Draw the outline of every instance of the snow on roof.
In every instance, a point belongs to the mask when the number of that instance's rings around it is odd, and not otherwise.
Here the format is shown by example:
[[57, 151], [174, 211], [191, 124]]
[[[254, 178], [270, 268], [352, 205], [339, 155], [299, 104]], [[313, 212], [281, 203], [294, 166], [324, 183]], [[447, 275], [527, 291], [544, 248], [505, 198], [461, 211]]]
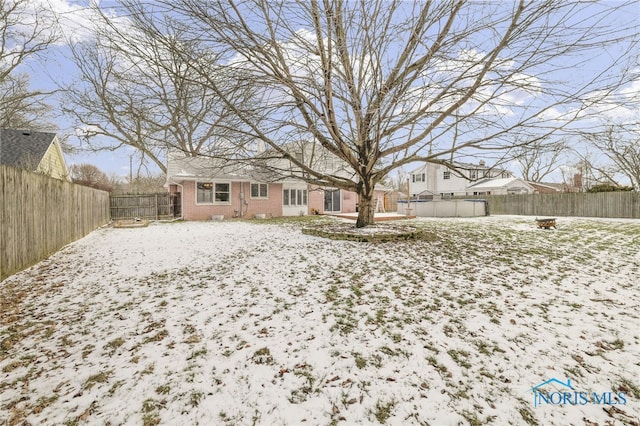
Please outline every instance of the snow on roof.
[[526, 183], [521, 179], [511, 177], [513, 178], [500, 178], [486, 179], [469, 186], [468, 188], [478, 189], [493, 188], [503, 188], [508, 186], [516, 182], [520, 182], [526, 185]]
[[[508, 172], [507, 170], [493, 167], [486, 164], [478, 164], [458, 162], [453, 162], [452, 164], [454, 168], [458, 169], [467, 170], [493, 170], [497, 172]], [[436, 163], [432, 163], [424, 162], [418, 167], [408, 172], [411, 174], [413, 174], [426, 168], [428, 164], [432, 164], [436, 166], [440, 166], [444, 167], [449, 168], [449, 167], [443, 164]]]
[[243, 180], [262, 180], [263, 176], [255, 169], [245, 164], [239, 163], [234, 163], [219, 159], [207, 157], [190, 157], [176, 153], [172, 153], [168, 155], [167, 168], [167, 180], [176, 180], [180, 181], [185, 180], [210, 179]]

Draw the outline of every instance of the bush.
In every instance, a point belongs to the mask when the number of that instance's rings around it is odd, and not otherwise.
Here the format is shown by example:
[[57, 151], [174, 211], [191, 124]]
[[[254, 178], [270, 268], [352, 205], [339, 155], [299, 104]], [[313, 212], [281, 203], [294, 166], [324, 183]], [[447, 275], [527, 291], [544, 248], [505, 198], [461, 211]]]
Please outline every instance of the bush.
[[609, 184], [601, 184], [591, 187], [586, 191], [592, 193], [605, 192], [628, 191], [633, 191], [633, 187], [629, 186], [624, 186]]

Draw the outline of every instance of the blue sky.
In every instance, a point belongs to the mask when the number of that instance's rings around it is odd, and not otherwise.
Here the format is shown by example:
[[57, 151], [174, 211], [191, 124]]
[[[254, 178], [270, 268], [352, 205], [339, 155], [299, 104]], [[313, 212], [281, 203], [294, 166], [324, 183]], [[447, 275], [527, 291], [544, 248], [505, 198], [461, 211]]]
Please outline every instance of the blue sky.
[[[55, 82], [70, 82], [76, 74], [73, 64], [68, 60], [68, 51], [62, 42], [37, 58], [32, 58], [25, 63], [21, 70], [28, 72], [31, 76], [31, 84], [34, 89], [50, 89], [55, 86]], [[65, 29], [65, 37], [69, 40], [75, 41], [82, 40], [91, 35], [86, 29], [90, 25], [91, 17], [83, 2], [69, 2], [65, 0], [33, 0], [34, 4], [39, 2], [57, 12], [59, 22]], [[135, 175], [140, 156], [132, 148], [124, 147], [112, 152], [88, 153], [79, 153], [67, 155], [67, 159], [70, 164], [79, 163], [92, 163], [108, 174], [123, 176], [128, 176], [130, 171], [130, 164], [133, 164]], [[568, 70], [578, 78], [583, 74], [587, 67], [598, 67], [615, 58], [616, 52], [603, 51], [601, 55], [590, 58], [590, 62], [584, 64], [585, 68]], [[60, 114], [56, 114], [55, 122], [61, 135], [74, 135], [74, 124]], [[619, 19], [628, 22], [630, 18], [640, 22], [640, 1], [630, 5]], [[614, 116], [627, 115], [638, 115], [637, 111], [615, 108], [610, 114]], [[81, 149], [85, 146], [79, 138], [71, 136], [68, 141], [75, 147]], [[636, 93], [640, 92], [640, 86], [637, 82], [624, 88], [627, 92]], [[50, 101], [56, 111], [59, 99], [54, 96]], [[111, 7], [114, 2], [101, 2], [102, 7]], [[149, 173], [159, 173], [158, 169], [150, 168]], [[512, 164], [511, 169], [517, 173], [517, 168]]]

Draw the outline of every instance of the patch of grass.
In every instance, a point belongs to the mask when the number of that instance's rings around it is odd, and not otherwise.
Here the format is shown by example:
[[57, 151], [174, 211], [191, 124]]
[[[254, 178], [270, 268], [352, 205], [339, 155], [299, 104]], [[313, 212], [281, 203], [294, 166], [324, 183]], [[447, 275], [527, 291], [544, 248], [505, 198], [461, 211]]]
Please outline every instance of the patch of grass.
[[111, 355], [121, 346], [125, 343], [125, 339], [121, 337], [119, 337], [115, 339], [106, 344], [104, 348], [109, 349], [109, 355]]
[[75, 342], [72, 341], [69, 335], [64, 335], [66, 336], [62, 336], [60, 340], [60, 344], [61, 346], [70, 347], [75, 345]]
[[199, 405], [201, 401], [204, 397], [204, 393], [199, 391], [195, 391], [190, 394], [189, 402], [191, 406], [195, 408]]
[[201, 336], [195, 333], [188, 336], [184, 341], [183, 339], [183, 343], [191, 344], [195, 344], [200, 342], [201, 340]]
[[207, 350], [206, 347], [204, 347], [192, 352], [187, 358], [187, 360], [192, 360], [199, 357], [204, 356], [207, 354]]
[[531, 426], [538, 426], [538, 423], [534, 415], [529, 408], [523, 408], [525, 407], [518, 409], [518, 411], [525, 423]]
[[156, 414], [152, 413], [148, 413], [143, 415], [143, 426], [155, 426], [160, 424], [161, 420], [161, 418]]
[[439, 363], [435, 357], [431, 356], [430, 355], [427, 359], [428, 363], [438, 371], [438, 373], [439, 373], [445, 377], [450, 377], [452, 373], [448, 372], [448, 371], [447, 367]]
[[639, 386], [631, 381], [631, 380], [624, 378], [620, 380], [620, 384], [618, 387], [618, 391], [621, 392], [627, 392], [627, 393], [632, 395], [636, 399], [640, 398], [640, 386]]
[[119, 388], [125, 384], [127, 382], [124, 380], [118, 380], [112, 385], [108, 392], [108, 396], [113, 396], [118, 388]]
[[12, 348], [22, 339], [22, 335], [20, 333], [16, 332], [10, 332], [8, 336], [4, 338], [0, 341], [0, 353], [6, 353]]
[[310, 367], [304, 363], [300, 365], [296, 366], [293, 372], [296, 377], [304, 379], [302, 383], [299, 388], [292, 390], [289, 398], [289, 402], [293, 404], [298, 404], [306, 401], [310, 395], [314, 392], [314, 386], [316, 382], [315, 376], [309, 371]]
[[266, 347], [259, 349], [255, 352], [251, 358], [253, 362], [257, 364], [272, 365], [275, 363], [273, 358], [271, 355], [269, 348]]
[[150, 336], [144, 339], [143, 342], [145, 344], [147, 343], [158, 342], [162, 341], [164, 338], [168, 336], [168, 332], [166, 329], [162, 329], [152, 336]]
[[346, 335], [351, 333], [357, 329], [358, 321], [353, 310], [345, 308], [341, 313], [337, 315], [336, 322], [330, 329], [330, 331], [338, 330], [341, 334]]
[[356, 367], [360, 369], [366, 368], [367, 362], [366, 358], [362, 356], [362, 354], [356, 352], [352, 354], [354, 358]]
[[155, 390], [157, 394], [161, 395], [165, 395], [169, 393], [170, 391], [170, 387], [171, 386], [168, 384], [157, 386]]
[[445, 324], [443, 327], [443, 333], [448, 337], [452, 337], [454, 334], [455, 330], [449, 324]]
[[470, 426], [481, 426], [485, 424], [487, 423], [485, 422], [484, 422], [477, 417], [477, 413], [469, 410], [462, 410], [461, 415], [468, 422]]
[[325, 292], [325, 297], [327, 302], [332, 302], [337, 300], [339, 296], [339, 294], [338, 289], [336, 285], [331, 285]]
[[143, 426], [154, 426], [160, 424], [161, 420], [160, 416], [158, 415], [157, 411], [165, 408], [167, 400], [162, 400], [146, 399], [143, 403], [142, 407], [143, 417]]
[[148, 375], [153, 373], [155, 369], [155, 363], [151, 362], [153, 363], [148, 364], [140, 373], [141, 376]]
[[375, 409], [373, 413], [377, 421], [382, 424], [385, 424], [390, 417], [392, 413], [392, 411], [396, 404], [396, 400], [392, 400], [385, 403], [378, 401], [376, 403]]
[[391, 356], [397, 356], [398, 354], [397, 352], [390, 348], [386, 346], [384, 346], [379, 349], [379, 350], [386, 355]]
[[32, 413], [37, 414], [41, 412], [48, 406], [55, 402], [55, 401], [59, 399], [59, 395], [53, 395], [49, 397], [40, 397], [35, 403], [32, 409]]
[[142, 410], [143, 413], [149, 413], [157, 410], [162, 409], [166, 406], [166, 400], [161, 400], [147, 399], [143, 401]]
[[88, 390], [92, 388], [95, 384], [100, 383], [106, 383], [109, 379], [113, 373], [113, 370], [109, 370], [107, 371], [101, 372], [91, 376], [86, 380], [84, 385], [84, 389]]
[[462, 350], [456, 350], [452, 349], [447, 351], [447, 354], [460, 366], [469, 369], [472, 365], [468, 360], [469, 352]]
[[9, 363], [3, 367], [2, 372], [7, 373], [12, 371], [23, 366], [23, 362], [18, 360], [17, 360]]
[[624, 341], [618, 338], [612, 342], [611, 341], [611, 346], [614, 348], [612, 349], [621, 350], [624, 348]]

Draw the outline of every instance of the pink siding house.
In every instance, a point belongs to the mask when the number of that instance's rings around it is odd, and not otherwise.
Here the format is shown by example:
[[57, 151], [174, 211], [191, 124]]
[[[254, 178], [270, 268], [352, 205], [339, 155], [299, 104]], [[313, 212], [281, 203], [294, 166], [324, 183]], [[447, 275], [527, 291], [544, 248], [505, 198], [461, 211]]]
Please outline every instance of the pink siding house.
[[[329, 214], [352, 213], [357, 211], [358, 198], [356, 193], [339, 189], [310, 185], [300, 179], [290, 178], [279, 179], [246, 165], [232, 165], [208, 158], [198, 157], [187, 157], [180, 153], [170, 153], [168, 157], [166, 186], [171, 193], [179, 193], [181, 201], [181, 215], [184, 220], [202, 220], [240, 218], [295, 216], [314, 214]], [[376, 197], [384, 198], [385, 189], [374, 192]]]

